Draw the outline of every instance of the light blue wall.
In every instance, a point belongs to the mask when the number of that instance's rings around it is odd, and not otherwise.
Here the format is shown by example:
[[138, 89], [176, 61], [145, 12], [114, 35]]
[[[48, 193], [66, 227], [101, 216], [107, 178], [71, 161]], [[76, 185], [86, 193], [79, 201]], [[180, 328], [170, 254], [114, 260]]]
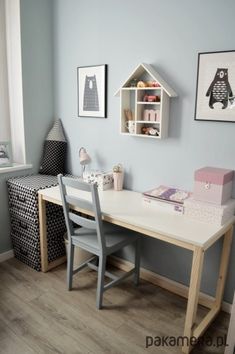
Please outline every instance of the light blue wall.
[[33, 163], [33, 169], [5, 175], [0, 174], [0, 253], [5, 252], [12, 248], [10, 238], [10, 228], [6, 180], [11, 177], [32, 173], [38, 171], [40, 158], [44, 139], [53, 120], [53, 98], [52, 41], [52, 2], [49, 0], [21, 0], [22, 61], [23, 81], [24, 114], [25, 122], [26, 148], [27, 163]]
[[27, 161], [33, 162], [34, 167], [34, 171], [38, 171], [39, 163], [41, 156], [43, 144], [45, 138], [54, 118], [53, 113], [53, 56], [52, 33], [52, 1], [48, 0], [21, 0], [21, 27], [22, 49], [23, 88], [24, 106], [24, 111]]
[[[119, 2], [104, 0], [87, 2], [74, 0], [55, 0], [54, 5], [54, 91], [55, 116], [62, 118], [70, 145], [70, 165], [74, 173], [79, 173], [78, 150], [79, 146], [86, 146], [93, 159], [92, 168], [100, 167], [108, 170], [115, 162], [122, 162], [126, 170], [126, 187], [136, 190], [142, 191], [162, 183], [192, 189], [193, 170], [204, 165], [214, 165], [234, 168], [233, 158], [235, 125], [222, 123], [193, 122], [197, 52], [202, 51], [234, 49], [232, 41], [234, 2], [230, 0], [226, 2], [225, 14], [222, 19], [220, 4], [217, 0], [191, 2], [186, 0], [180, 2], [148, 0], [144, 2], [138, 0]], [[51, 20], [52, 2], [48, 0], [21, 0], [23, 63], [23, 83], [25, 118], [26, 123], [27, 161], [34, 163], [34, 172], [37, 171], [44, 137], [53, 119], [53, 42], [51, 36]], [[179, 98], [172, 101], [171, 107], [170, 138], [164, 141], [148, 141], [136, 138], [124, 137], [119, 134], [119, 99], [112, 96], [120, 85], [139, 62], [147, 62], [154, 65], [179, 94]], [[76, 118], [77, 104], [76, 66], [108, 63], [108, 119], [94, 119]], [[186, 284], [189, 278], [190, 253], [148, 238], [143, 244], [142, 266]], [[7, 194], [5, 180], [13, 174], [0, 177], [0, 253], [9, 250], [11, 246], [9, 234], [9, 214], [7, 208]], [[208, 254], [205, 261], [207, 271], [203, 279], [203, 291], [210, 293], [214, 286], [218, 264], [216, 260], [220, 250], [220, 245], [216, 245]], [[235, 245], [234, 243], [225, 296], [225, 300], [231, 302], [235, 278]], [[128, 259], [132, 256], [128, 253], [122, 255]], [[144, 9], [152, 9], [144, 15]], [[30, 172], [24, 171], [18, 175]]]
[[[93, 159], [92, 168], [110, 169], [114, 163], [120, 162], [125, 166], [126, 174], [125, 186], [138, 191], [144, 191], [162, 183], [192, 190], [194, 170], [205, 165], [220, 166], [234, 169], [235, 124], [210, 122], [197, 122], [193, 121], [198, 52], [234, 49], [235, 42], [233, 38], [235, 5], [234, 0], [228, 0], [222, 5], [220, 0], [177, 1], [167, 0], [128, 0], [124, 1], [104, 0], [97, 1], [63, 0], [54, 0], [54, 72], [55, 110], [56, 116], [62, 118], [70, 147], [70, 163], [73, 173], [79, 173], [78, 149], [82, 146], [86, 147]], [[152, 64], [178, 93], [179, 97], [172, 100], [171, 106], [169, 139], [158, 141], [123, 136], [119, 135], [119, 99], [113, 95], [133, 69], [140, 61]], [[108, 119], [77, 118], [77, 95], [76, 70], [77, 66], [99, 64], [108, 63]], [[183, 283], [188, 283], [189, 272], [190, 253], [148, 238], [143, 244], [142, 266]], [[220, 244], [209, 251], [205, 261], [207, 270], [203, 278], [203, 291], [211, 293], [215, 286], [216, 272], [218, 268], [217, 257], [220, 251]], [[231, 302], [235, 279], [235, 245], [234, 243], [225, 295], [225, 300]], [[129, 253], [123, 255], [127, 258], [132, 257]]]

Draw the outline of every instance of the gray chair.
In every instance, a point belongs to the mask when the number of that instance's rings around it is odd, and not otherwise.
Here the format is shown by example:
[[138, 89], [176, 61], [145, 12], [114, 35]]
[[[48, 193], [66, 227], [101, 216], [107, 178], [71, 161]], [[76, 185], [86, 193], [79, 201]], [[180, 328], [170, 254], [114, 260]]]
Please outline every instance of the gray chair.
[[[87, 266], [98, 271], [97, 296], [96, 305], [98, 309], [102, 308], [103, 292], [115, 285], [119, 284], [123, 280], [134, 273], [134, 283], [138, 286], [139, 279], [140, 257], [140, 239], [139, 235], [127, 229], [102, 221], [102, 217], [100, 208], [99, 197], [96, 184], [90, 184], [71, 178], [65, 177], [58, 175], [59, 184], [60, 188], [69, 242], [68, 250], [67, 271], [67, 282], [68, 290], [72, 290], [72, 276]], [[119, 277], [107, 271], [106, 270], [106, 264], [107, 256], [115, 252], [132, 243], [135, 243], [135, 265], [132, 270]], [[73, 269], [74, 247], [79, 247], [96, 255], [80, 265], [77, 269]], [[66, 186], [90, 193], [92, 202], [67, 194]], [[88, 219], [82, 216], [74, 213], [74, 207], [89, 211], [94, 215], [94, 219]], [[108, 283], [104, 285], [104, 277], [106, 276], [112, 280]], [[97, 258], [99, 262], [98, 268], [96, 265]], [[73, 227], [77, 225], [81, 227]]]

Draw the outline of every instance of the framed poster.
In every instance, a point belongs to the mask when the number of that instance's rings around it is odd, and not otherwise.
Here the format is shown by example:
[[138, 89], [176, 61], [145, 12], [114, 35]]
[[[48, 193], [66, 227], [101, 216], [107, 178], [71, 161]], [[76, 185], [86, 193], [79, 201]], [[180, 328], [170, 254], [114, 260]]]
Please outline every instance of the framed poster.
[[11, 147], [11, 143], [9, 142], [1, 142], [0, 140], [0, 168], [3, 167], [7, 167], [12, 166], [12, 158]]
[[78, 94], [78, 117], [88, 117], [107, 118], [107, 65], [106, 65], [101, 65], [81, 67], [77, 68]]
[[195, 120], [206, 121], [235, 122], [235, 50], [231, 51], [211, 52], [199, 53], [198, 58], [197, 84], [196, 91]]

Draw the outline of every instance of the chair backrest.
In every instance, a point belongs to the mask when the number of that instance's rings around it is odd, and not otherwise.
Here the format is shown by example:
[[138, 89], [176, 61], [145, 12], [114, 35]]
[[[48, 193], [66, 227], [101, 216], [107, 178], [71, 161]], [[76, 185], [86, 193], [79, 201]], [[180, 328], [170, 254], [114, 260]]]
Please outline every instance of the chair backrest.
[[[60, 174], [58, 177], [63, 207], [67, 230], [69, 243], [71, 240], [71, 236], [75, 234], [74, 231], [73, 223], [85, 228], [93, 230], [96, 230], [98, 241], [99, 246], [101, 251], [105, 251], [106, 245], [105, 238], [103, 233], [102, 220], [99, 198], [98, 192], [96, 184], [90, 184], [79, 180], [74, 178], [64, 177]], [[78, 190], [88, 192], [88, 196], [91, 195], [91, 201], [88, 200], [81, 197], [72, 195], [72, 193], [68, 193], [67, 186]], [[74, 214], [74, 209], [82, 212], [82, 210], [91, 212], [94, 217], [94, 220], [88, 219], [80, 215]]]

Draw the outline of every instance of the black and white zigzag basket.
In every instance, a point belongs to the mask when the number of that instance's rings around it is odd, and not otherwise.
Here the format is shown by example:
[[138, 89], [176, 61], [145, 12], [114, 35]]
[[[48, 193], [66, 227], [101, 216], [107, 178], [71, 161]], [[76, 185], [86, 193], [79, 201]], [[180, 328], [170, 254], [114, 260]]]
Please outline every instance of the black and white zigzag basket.
[[[9, 204], [11, 220], [11, 235], [15, 257], [29, 266], [38, 271], [41, 269], [40, 254], [39, 214], [38, 209], [38, 190], [58, 185], [57, 177], [45, 175], [31, 175], [33, 176], [28, 176], [12, 178], [7, 181], [9, 197]], [[47, 203], [46, 209], [47, 219], [48, 253], [48, 261], [50, 262], [60, 257], [65, 255], [65, 249], [63, 236], [66, 231], [66, 229], [62, 207], [53, 204]]]

